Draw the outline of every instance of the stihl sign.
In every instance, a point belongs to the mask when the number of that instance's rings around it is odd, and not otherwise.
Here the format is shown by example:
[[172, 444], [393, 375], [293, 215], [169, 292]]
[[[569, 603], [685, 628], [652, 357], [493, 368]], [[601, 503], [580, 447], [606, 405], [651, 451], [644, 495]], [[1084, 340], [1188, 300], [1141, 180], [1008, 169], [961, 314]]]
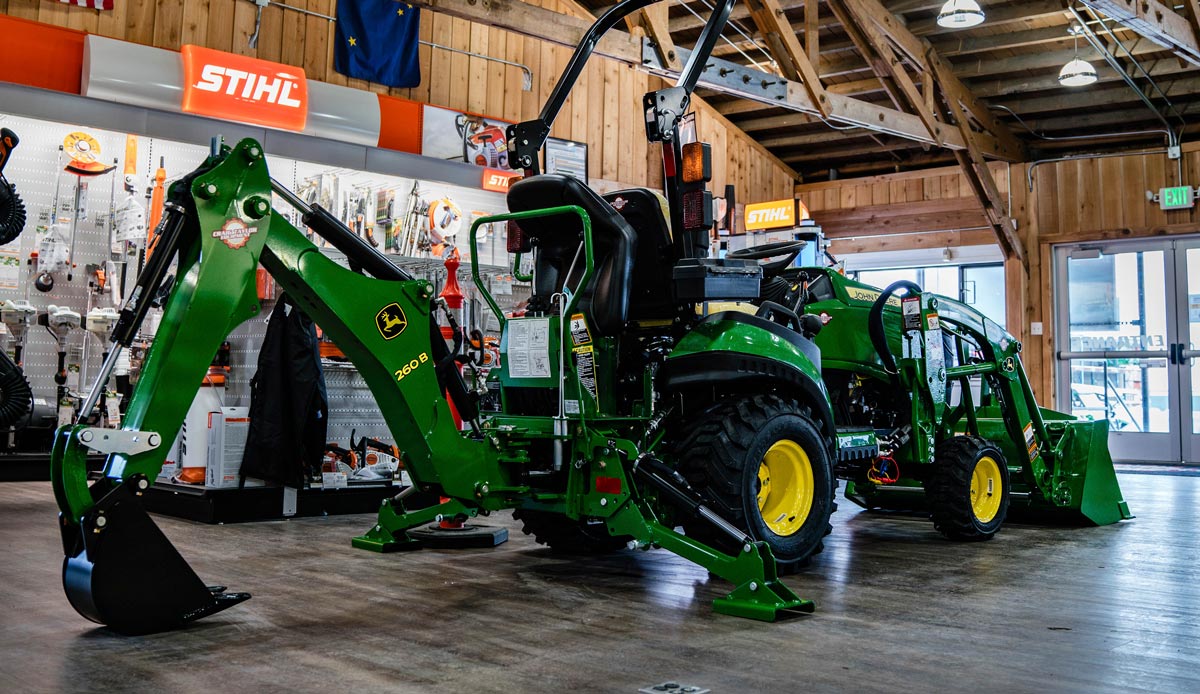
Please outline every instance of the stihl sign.
[[795, 209], [796, 205], [794, 199], [789, 199], [748, 205], [745, 209], [745, 229], [750, 230], [790, 227], [795, 226]]
[[521, 175], [511, 171], [507, 171], [485, 168], [482, 177], [481, 187], [485, 190], [496, 192], [507, 192], [512, 183], [521, 178]]
[[183, 111], [211, 117], [296, 131], [303, 130], [306, 124], [308, 105], [307, 84], [303, 69], [186, 44], [182, 49], [184, 77]]

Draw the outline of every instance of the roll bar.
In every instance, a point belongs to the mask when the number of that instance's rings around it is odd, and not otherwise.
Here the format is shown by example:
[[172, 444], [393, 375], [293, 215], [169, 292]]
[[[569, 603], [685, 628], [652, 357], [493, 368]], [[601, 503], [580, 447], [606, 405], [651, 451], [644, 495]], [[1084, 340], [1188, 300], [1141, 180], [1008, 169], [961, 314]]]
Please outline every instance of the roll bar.
[[[513, 169], [525, 169], [527, 175], [536, 175], [541, 172], [537, 156], [548, 138], [552, 126], [597, 45], [603, 36], [629, 15], [661, 0], [624, 0], [603, 13], [585, 32], [549, 98], [536, 119], [512, 125], [507, 128], [507, 137], [511, 155], [508, 160]], [[686, 109], [687, 103], [728, 20], [736, 0], [721, 0], [706, 24], [676, 84], [674, 94], [682, 96], [682, 103], [672, 104], [672, 110], [678, 109], [680, 116]], [[668, 139], [673, 136], [674, 124], [662, 134]]]

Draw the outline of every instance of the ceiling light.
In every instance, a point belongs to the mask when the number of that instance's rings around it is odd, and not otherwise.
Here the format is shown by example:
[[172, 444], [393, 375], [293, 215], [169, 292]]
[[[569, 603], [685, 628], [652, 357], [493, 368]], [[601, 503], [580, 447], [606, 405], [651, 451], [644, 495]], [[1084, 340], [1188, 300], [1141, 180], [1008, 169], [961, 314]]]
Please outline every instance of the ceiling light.
[[1094, 67], [1088, 62], [1078, 58], [1074, 58], [1061, 69], [1057, 80], [1064, 86], [1071, 87], [1076, 87], [1090, 85], [1098, 80], [1098, 76]]
[[1074, 35], [1074, 58], [1063, 66], [1058, 76], [1060, 84], [1067, 87], [1076, 87], [1089, 85], [1098, 81], [1098, 75], [1094, 67], [1086, 61], [1078, 58], [1078, 35], [1081, 28], [1073, 26], [1069, 31]]
[[984, 13], [976, 0], [947, 0], [940, 10], [936, 20], [938, 25], [946, 28], [957, 29], [972, 27], [982, 23], [985, 18]]

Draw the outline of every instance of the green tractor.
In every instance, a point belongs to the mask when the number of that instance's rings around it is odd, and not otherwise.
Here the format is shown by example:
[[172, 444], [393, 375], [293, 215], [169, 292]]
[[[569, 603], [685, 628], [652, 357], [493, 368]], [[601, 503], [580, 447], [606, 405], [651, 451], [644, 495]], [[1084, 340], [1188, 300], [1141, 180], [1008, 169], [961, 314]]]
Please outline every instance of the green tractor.
[[[166, 297], [163, 317], [119, 431], [76, 424], [56, 432], [51, 468], [65, 556], [63, 575], [67, 597], [81, 615], [126, 634], [167, 630], [238, 604], [250, 596], [205, 585], [150, 519], [139, 498], [154, 481], [196, 389], [214, 353], [233, 327], [259, 314], [255, 275], [259, 263], [341, 348], [365, 378], [400, 449], [414, 484], [382, 504], [376, 523], [352, 544], [381, 553], [420, 546], [409, 531], [441, 519], [466, 519], [510, 508], [528, 532], [558, 550], [580, 553], [659, 547], [691, 560], [735, 586], [713, 605], [721, 613], [766, 620], [814, 609], [778, 579], [778, 570], [799, 566], [820, 549], [835, 505], [836, 475], [856, 470], [854, 498], [874, 499], [869, 469], [881, 452], [909, 451], [926, 469], [959, 428], [974, 435], [1019, 441], [1022, 432], [1010, 406], [1023, 389], [996, 390], [999, 409], [976, 408], [957, 421], [936, 406], [904, 409], [914, 433], [902, 443], [891, 424], [855, 415], [853, 388], [825, 386], [837, 368], [852, 374], [879, 363], [879, 379], [899, 379], [919, 399], [945, 402], [926, 358], [910, 355], [911, 333], [898, 331], [899, 312], [887, 309], [882, 318], [896, 366], [861, 337], [836, 341], [837, 320], [822, 326], [820, 310], [870, 317], [871, 302], [846, 302], [844, 281], [827, 273], [828, 297], [795, 273], [756, 256], [707, 259], [712, 213], [708, 145], [679, 143], [678, 126], [735, 0], [723, 0], [705, 26], [677, 84], [644, 96], [647, 138], [662, 145], [666, 197], [639, 188], [601, 196], [571, 177], [539, 173], [537, 152], [600, 36], [653, 0], [626, 0], [607, 11], [585, 34], [539, 118], [509, 128], [510, 163], [526, 173], [508, 192], [509, 213], [476, 221], [476, 225], [506, 223], [514, 271], [533, 288], [524, 316], [506, 317], [484, 285], [472, 251], [473, 281], [501, 325], [502, 366], [489, 374], [488, 397], [464, 376], [463, 332], [429, 283], [409, 276], [319, 205], [309, 205], [270, 178], [262, 146], [248, 139], [228, 148], [215, 139], [207, 161], [172, 185], [153, 254], [121, 312], [109, 356], [79, 413], [85, 422], [122, 349], [127, 349], [174, 265], [177, 278]], [[1087, 503], [1090, 480], [1069, 495], [1045, 486], [1064, 463], [1046, 448], [1030, 477], [1030, 494], [1067, 508]], [[271, 207], [273, 193], [300, 211], [305, 225], [345, 255], [348, 268], [330, 259]], [[429, 508], [406, 508], [404, 499], [417, 490], [448, 499]], [[85, 462], [89, 451], [107, 454], [101, 477], [90, 482]], [[855, 349], [858, 361], [834, 361], [820, 347]], [[941, 375], [951, 381], [985, 365], [966, 361]], [[754, 311], [707, 311], [718, 302], [748, 302]], [[1088, 470], [1070, 467], [1064, 488], [1074, 490]], [[1038, 420], [1037, 436], [1052, 436], [1056, 422]], [[1069, 437], [1082, 436], [1075, 423], [1066, 423], [1057, 446]], [[450, 345], [441, 335], [441, 320], [455, 337]], [[920, 333], [925, 341], [942, 339], [933, 329]], [[1006, 465], [996, 452], [990, 457], [1003, 475]]]
[[786, 242], [739, 254], [775, 260], [764, 264], [765, 277], [758, 305], [777, 304], [795, 316], [821, 350], [822, 377], [828, 391], [839, 436], [836, 476], [846, 481], [845, 497], [868, 509], [927, 510], [938, 532], [953, 540], [988, 540], [1001, 528], [1010, 508], [1026, 517], [1059, 522], [1104, 525], [1132, 517], [1120, 491], [1107, 444], [1107, 422], [1079, 419], [1038, 406], [1019, 356], [1023, 345], [994, 321], [959, 301], [922, 291], [915, 283], [899, 281], [882, 290], [849, 279], [832, 268], [789, 268], [788, 264], [802, 246]]
[[[502, 367], [491, 374], [499, 405], [482, 410], [480, 392], [461, 375], [463, 333], [427, 281], [412, 278], [318, 205], [308, 205], [270, 177], [262, 146], [249, 139], [228, 148], [215, 139], [207, 161], [172, 186], [153, 254], [121, 313], [110, 356], [79, 412], [84, 422], [122, 349], [127, 349], [174, 264], [175, 281], [120, 431], [75, 424], [58, 430], [52, 454], [53, 485], [61, 513], [66, 594], [81, 615], [121, 632], [144, 633], [169, 629], [238, 604], [250, 596], [205, 585], [147, 515], [139, 498], [154, 480], [196, 391], [212, 355], [234, 326], [259, 314], [254, 272], [260, 263], [358, 368], [382, 411], [414, 484], [382, 505], [376, 523], [352, 545], [384, 553], [418, 544], [407, 531], [446, 518], [466, 519], [509, 508], [539, 540], [573, 553], [661, 547], [695, 562], [735, 585], [732, 592], [713, 603], [718, 612], [766, 620], [814, 608], [777, 579], [777, 564], [794, 565], [816, 551], [830, 527], [837, 437], [813, 341], [771, 320], [742, 313], [701, 316], [696, 307], [709, 300], [757, 298], [762, 271], [755, 261], [705, 259], [712, 220], [709, 147], [680, 144], [678, 124], [734, 3], [725, 0], [709, 19], [677, 84], [644, 96], [647, 138], [662, 145], [667, 199], [640, 188], [601, 196], [572, 177], [539, 173], [538, 155], [567, 96], [601, 35], [652, 0], [627, 0], [605, 13], [586, 33], [538, 118], [509, 128], [510, 162], [526, 174], [508, 193], [510, 213], [476, 221], [476, 225], [506, 223], [516, 273], [530, 253], [532, 294], [523, 317], [505, 317], [484, 285], [472, 252], [474, 281], [502, 326]], [[301, 212], [305, 226], [346, 255], [348, 268], [329, 258], [271, 207], [273, 192]], [[432, 507], [409, 510], [403, 500], [417, 489], [449, 499]], [[108, 455], [100, 478], [89, 483], [85, 460], [89, 450]], [[451, 346], [442, 337], [439, 315], [455, 337]]]

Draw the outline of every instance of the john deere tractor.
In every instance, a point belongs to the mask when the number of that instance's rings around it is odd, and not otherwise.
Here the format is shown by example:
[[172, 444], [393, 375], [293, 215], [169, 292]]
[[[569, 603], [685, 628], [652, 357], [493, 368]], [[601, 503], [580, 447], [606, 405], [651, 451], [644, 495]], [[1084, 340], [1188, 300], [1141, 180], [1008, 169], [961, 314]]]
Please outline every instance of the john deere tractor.
[[804, 242], [780, 242], [731, 254], [764, 260], [765, 277], [759, 298], [751, 305], [776, 306], [775, 316], [787, 316], [811, 336], [821, 352], [822, 377], [830, 397], [839, 443], [835, 474], [846, 481], [845, 497], [864, 507], [927, 511], [940, 534], [955, 540], [988, 540], [1000, 529], [1011, 507], [1026, 518], [1103, 525], [1132, 517], [1121, 493], [1107, 445], [1107, 422], [1079, 419], [1038, 406], [1020, 359], [1022, 344], [989, 317], [958, 301], [926, 292], [912, 282], [900, 281], [882, 290], [851, 280], [832, 268], [789, 268]]
[[[153, 254], [121, 313], [110, 355], [80, 413], [86, 419], [122, 350], [128, 348], [173, 265], [177, 276], [120, 431], [73, 425], [56, 432], [52, 468], [64, 548], [64, 587], [73, 606], [85, 617], [130, 634], [169, 630], [250, 598], [203, 583], [147, 515], [139, 498], [154, 480], [213, 355], [230, 330], [259, 313], [255, 273], [259, 263], [359, 368], [392, 432], [414, 484], [383, 504], [375, 523], [352, 545], [379, 553], [413, 546], [410, 530], [443, 518], [465, 519], [511, 508], [529, 533], [558, 550], [580, 553], [657, 547], [676, 553], [733, 584], [733, 591], [713, 601], [717, 612], [764, 620], [814, 609], [778, 579], [778, 569], [797, 566], [817, 551], [830, 527], [836, 470], [867, 469], [868, 463], [907, 445], [923, 463], [958, 430], [935, 408], [898, 408], [910, 425], [857, 415], [854, 387], [838, 382], [832, 400], [825, 384], [834, 365], [818, 346], [838, 329], [811, 313], [822, 308], [866, 315], [873, 302], [847, 300], [841, 280], [825, 274], [826, 296], [814, 282], [794, 283], [758, 257], [706, 258], [712, 222], [710, 149], [704, 143], [681, 144], [678, 127], [735, 0], [723, 0], [707, 22], [675, 86], [646, 94], [641, 105], [648, 139], [662, 148], [666, 198], [641, 188], [600, 195], [574, 178], [539, 172], [538, 154], [560, 109], [602, 34], [654, 0], [627, 0], [606, 11], [585, 34], [538, 118], [509, 128], [510, 164], [525, 174], [508, 192], [509, 213], [478, 220], [475, 225], [507, 223], [514, 272], [532, 285], [525, 314], [506, 317], [482, 281], [472, 247], [473, 280], [501, 326], [501, 367], [490, 372], [486, 398], [463, 374], [463, 333], [428, 282], [411, 277], [318, 205], [309, 205], [271, 178], [261, 144], [246, 139], [231, 147], [215, 139], [207, 161], [172, 185]], [[898, 379], [917, 397], [945, 402], [935, 383], [967, 374], [924, 362], [898, 328], [899, 313], [885, 307], [883, 324], [896, 364], [860, 336], [846, 345], [883, 380]], [[346, 256], [345, 266], [328, 257], [272, 208], [272, 192], [300, 211], [305, 225]], [[1023, 435], [1005, 412], [997, 428], [972, 413], [963, 428], [969, 433]], [[406, 509], [405, 497], [417, 490], [448, 498], [430, 508]], [[89, 450], [108, 454], [101, 478], [89, 482], [85, 460]], [[964, 369], [1002, 368], [1010, 349]], [[753, 312], [708, 310], [721, 301], [752, 304]], [[1054, 486], [1053, 503], [1070, 506], [1088, 493], [1067, 497]], [[942, 339], [926, 322], [921, 345]], [[933, 298], [925, 297], [920, 318], [931, 321]], [[1010, 388], [996, 393], [1010, 400], [1026, 391]], [[1045, 470], [1059, 471], [1041, 448]], [[454, 340], [442, 339], [443, 320]]]
[[[662, 147], [667, 197], [640, 188], [601, 196], [573, 177], [539, 173], [538, 155], [565, 100], [601, 35], [652, 0], [627, 0], [605, 13], [586, 33], [538, 118], [509, 128], [511, 163], [526, 173], [508, 192], [509, 213], [476, 221], [476, 225], [506, 223], [516, 272], [530, 253], [532, 295], [523, 317], [506, 317], [482, 283], [473, 252], [474, 281], [502, 326], [502, 367], [491, 374], [499, 406], [482, 412], [479, 392], [461, 377], [463, 334], [428, 282], [412, 278], [318, 205], [308, 205], [270, 177], [262, 145], [250, 139], [226, 147], [216, 138], [207, 160], [172, 186], [152, 255], [121, 313], [98, 384], [104, 384], [121, 349], [127, 349], [173, 265], [176, 280], [120, 431], [77, 425], [59, 429], [53, 451], [53, 478], [65, 551], [64, 584], [73, 607], [90, 619], [131, 634], [169, 629], [237, 604], [250, 596], [205, 586], [143, 510], [140, 495], [152, 484], [214, 352], [232, 328], [260, 312], [254, 275], [259, 262], [357, 366], [377, 401], [415, 484], [383, 504], [376, 523], [352, 545], [382, 553], [415, 544], [408, 531], [441, 518], [464, 519], [509, 508], [540, 541], [571, 552], [609, 551], [631, 545], [668, 549], [732, 582], [734, 590], [713, 603], [719, 612], [769, 620], [784, 612], [814, 609], [777, 579], [777, 562], [794, 565], [815, 551], [830, 526], [837, 436], [814, 342], [766, 317], [738, 313], [701, 316], [696, 307], [711, 299], [757, 298], [762, 271], [755, 261], [705, 259], [712, 218], [709, 147], [679, 142], [678, 125], [735, 0], [724, 0], [709, 20], [677, 84], [644, 96], [647, 137]], [[345, 255], [347, 268], [321, 252], [272, 208], [272, 192], [302, 212], [304, 224]], [[433, 507], [409, 511], [403, 497], [416, 489], [449, 498]], [[88, 450], [109, 454], [101, 478], [89, 484], [84, 461]], [[81, 419], [96, 405], [98, 385], [81, 408]], [[439, 314], [455, 336], [451, 345], [442, 337]]]

